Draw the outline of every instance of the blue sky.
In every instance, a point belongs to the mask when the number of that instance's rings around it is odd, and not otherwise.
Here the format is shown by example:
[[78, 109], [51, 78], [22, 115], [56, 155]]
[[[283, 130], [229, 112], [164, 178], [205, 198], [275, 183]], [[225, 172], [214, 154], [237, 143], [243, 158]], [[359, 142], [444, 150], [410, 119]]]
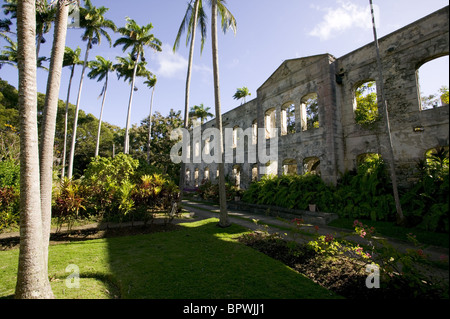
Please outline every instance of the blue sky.
[[[284, 60], [318, 54], [329, 53], [337, 58], [373, 41], [373, 36], [368, 0], [324, 0], [314, 1], [292, 0], [227, 0], [227, 6], [236, 18], [238, 28], [236, 36], [230, 30], [225, 36], [219, 32], [220, 77], [222, 113], [239, 106], [241, 102], [232, 98], [237, 88], [245, 86], [249, 88], [252, 95], [249, 99], [256, 97], [256, 91], [279, 66]], [[106, 17], [114, 21], [118, 27], [123, 26], [127, 15], [141, 25], [152, 23], [154, 35], [163, 43], [163, 51], [156, 53], [149, 49], [146, 52], [148, 67], [158, 78], [155, 94], [153, 110], [167, 115], [170, 109], [184, 110], [184, 97], [188, 52], [184, 39], [177, 53], [173, 53], [172, 48], [178, 29], [186, 10], [188, 0], [91, 0], [94, 6], [104, 6], [109, 8]], [[379, 38], [450, 4], [443, 0], [374, 0]], [[209, 27], [207, 41], [203, 52], [200, 56], [200, 44], [197, 36], [192, 78], [190, 106], [202, 103], [214, 113], [214, 98], [211, 56], [211, 31]], [[103, 120], [125, 128], [130, 86], [112, 74], [108, 90]], [[85, 78], [80, 107], [86, 112], [99, 116], [101, 101], [98, 97], [104, 84]], [[139, 79], [133, 101], [131, 123], [138, 123], [149, 114], [151, 91]], [[441, 85], [449, 85], [448, 56], [434, 68], [428, 71], [431, 75], [421, 74], [421, 78], [429, 78], [430, 87], [422, 85], [422, 90], [434, 94]], [[111, 60], [124, 55], [120, 47], [111, 48], [103, 38], [101, 45], [92, 47], [89, 57], [90, 61], [100, 55]], [[81, 47], [83, 56], [87, 44], [81, 40], [81, 30], [69, 29], [66, 44], [72, 48]], [[4, 65], [0, 72], [0, 77], [17, 86], [17, 69]], [[60, 96], [61, 100], [66, 100], [70, 69], [63, 69]], [[75, 73], [70, 102], [75, 104], [81, 71], [79, 66]], [[38, 91], [45, 93], [47, 72], [38, 71]], [[49, 55], [52, 34], [46, 36], [47, 42], [41, 46], [41, 55]], [[120, 34], [112, 34], [113, 42]], [[210, 18], [210, 10], [208, 5], [207, 13]]]

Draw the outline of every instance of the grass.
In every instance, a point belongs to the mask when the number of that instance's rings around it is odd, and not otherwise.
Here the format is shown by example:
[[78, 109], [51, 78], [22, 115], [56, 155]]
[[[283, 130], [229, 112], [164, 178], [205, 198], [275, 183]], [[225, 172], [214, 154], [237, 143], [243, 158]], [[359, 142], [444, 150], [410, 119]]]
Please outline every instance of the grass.
[[[53, 292], [57, 298], [66, 299], [125, 298], [174, 299], [322, 299], [339, 297], [283, 264], [257, 251], [238, 242], [237, 238], [248, 230], [240, 226], [236, 225], [223, 229], [216, 226], [218, 220], [213, 218], [208, 220], [184, 223], [180, 230], [142, 235], [101, 239], [51, 246], [49, 254], [49, 271]], [[0, 297], [12, 297], [15, 286], [17, 267], [18, 250], [0, 251]], [[69, 289], [66, 285], [66, 278], [72, 273], [64, 271], [69, 264], [76, 264], [80, 271], [80, 289]]]

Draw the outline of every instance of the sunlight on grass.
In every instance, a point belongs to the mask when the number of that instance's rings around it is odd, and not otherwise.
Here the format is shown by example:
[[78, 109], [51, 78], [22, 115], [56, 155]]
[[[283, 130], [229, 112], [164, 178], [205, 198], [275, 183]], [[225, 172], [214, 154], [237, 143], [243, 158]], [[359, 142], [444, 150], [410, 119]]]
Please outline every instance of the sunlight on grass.
[[[212, 218], [206, 220], [182, 223], [182, 229], [175, 231], [86, 241], [50, 246], [49, 265], [49, 273], [53, 290], [57, 298], [66, 299], [127, 298], [150, 299], [239, 299], [336, 298], [337, 296], [281, 263], [257, 251], [238, 242], [237, 238], [248, 230], [235, 224], [227, 228], [217, 227], [218, 219]], [[11, 297], [14, 292], [17, 269], [18, 250], [0, 251], [0, 297]], [[66, 267], [72, 264], [79, 266], [80, 287], [73, 289], [67, 288], [66, 281], [71, 272], [66, 272]]]

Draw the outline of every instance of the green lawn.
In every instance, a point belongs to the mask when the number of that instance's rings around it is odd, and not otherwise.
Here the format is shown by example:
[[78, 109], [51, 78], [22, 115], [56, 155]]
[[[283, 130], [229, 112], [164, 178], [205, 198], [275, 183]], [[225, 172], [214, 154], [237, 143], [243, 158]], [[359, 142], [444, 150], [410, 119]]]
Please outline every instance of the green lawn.
[[[125, 237], [120, 237], [54, 245], [50, 247], [49, 260], [49, 271], [53, 291], [57, 298], [130, 298], [169, 299], [291, 299], [310, 298], [321, 299], [338, 297], [285, 265], [236, 241], [237, 237], [247, 230], [237, 225], [224, 229], [216, 226], [218, 219], [213, 219], [182, 224], [183, 229], [175, 231]], [[14, 292], [16, 278], [18, 250], [0, 251], [0, 297], [11, 297]], [[66, 285], [66, 278], [72, 273], [64, 271], [69, 264], [76, 264], [80, 270], [80, 287], [69, 289]]]

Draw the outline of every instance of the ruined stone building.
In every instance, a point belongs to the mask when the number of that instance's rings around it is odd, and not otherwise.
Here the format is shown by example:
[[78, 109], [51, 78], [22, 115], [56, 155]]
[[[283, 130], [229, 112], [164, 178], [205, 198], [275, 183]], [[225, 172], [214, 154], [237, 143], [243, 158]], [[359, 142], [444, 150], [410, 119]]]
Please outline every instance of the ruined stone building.
[[[233, 143], [244, 141], [246, 156], [244, 161], [239, 162], [235, 159], [225, 165], [225, 173], [241, 187], [246, 188], [252, 180], [261, 177], [262, 167], [266, 167], [265, 173], [277, 174], [292, 173], [302, 174], [308, 171], [320, 172], [321, 177], [327, 182], [335, 184], [341, 173], [354, 169], [360, 156], [370, 153], [386, 154], [384, 121], [380, 121], [371, 127], [362, 126], [355, 121], [356, 100], [355, 96], [357, 88], [363, 84], [378, 79], [376, 52], [373, 42], [339, 58], [326, 54], [287, 60], [258, 88], [256, 98], [222, 115], [223, 127], [234, 130]], [[419, 68], [430, 60], [449, 55], [449, 6], [379, 39], [379, 43], [384, 79], [384, 91], [388, 107], [396, 170], [399, 182], [404, 184], [411, 181], [417, 161], [424, 158], [427, 151], [436, 147], [449, 145], [449, 105], [445, 103], [439, 107], [427, 109], [422, 107], [418, 75]], [[278, 146], [278, 159], [269, 163], [260, 163], [258, 159], [249, 161], [247, 147], [258, 143], [257, 128], [266, 128], [265, 139], [270, 140], [271, 127], [277, 128]], [[216, 180], [217, 172], [217, 163], [191, 163], [186, 165], [187, 185], [196, 186], [204, 179]], [[209, 152], [207, 136], [199, 140], [191, 140], [193, 153]], [[202, 125], [202, 131], [215, 126], [214, 119]], [[377, 85], [377, 101], [381, 99], [380, 89]], [[253, 128], [244, 132], [253, 132], [244, 136], [242, 130]], [[235, 150], [237, 145], [230, 145]], [[315, 110], [309, 109], [315, 105]]]

